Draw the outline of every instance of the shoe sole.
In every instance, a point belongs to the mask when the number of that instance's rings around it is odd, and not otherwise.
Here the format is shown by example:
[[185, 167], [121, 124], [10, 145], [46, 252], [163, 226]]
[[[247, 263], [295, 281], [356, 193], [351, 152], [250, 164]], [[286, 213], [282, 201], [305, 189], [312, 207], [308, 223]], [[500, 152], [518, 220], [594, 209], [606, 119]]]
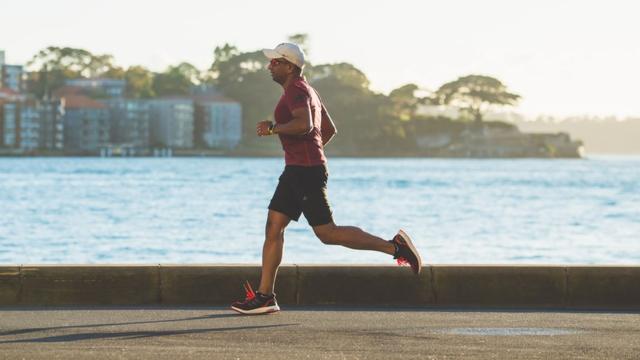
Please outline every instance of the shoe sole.
[[275, 306], [271, 306], [258, 308], [251, 310], [245, 310], [231, 306], [230, 308], [235, 311], [241, 314], [248, 315], [257, 315], [275, 313], [280, 311], [280, 309], [278, 305], [273, 305]]
[[420, 256], [418, 252], [410, 238], [403, 230], [398, 230], [398, 234], [403, 238], [407, 245], [416, 257], [416, 258], [418, 262], [418, 269], [416, 273], [416, 274], [420, 274], [422, 266], [422, 261]]

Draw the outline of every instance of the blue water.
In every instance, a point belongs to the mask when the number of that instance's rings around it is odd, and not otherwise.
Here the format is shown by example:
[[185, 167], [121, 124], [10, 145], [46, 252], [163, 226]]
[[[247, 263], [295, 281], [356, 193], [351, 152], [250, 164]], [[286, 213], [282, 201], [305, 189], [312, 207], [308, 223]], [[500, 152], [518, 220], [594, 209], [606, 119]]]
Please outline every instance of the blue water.
[[[399, 228], [405, 229], [413, 238], [426, 263], [544, 264], [640, 264], [640, 157], [597, 157], [584, 160], [457, 160], [433, 159], [330, 159], [329, 195], [337, 224], [358, 226], [384, 238], [391, 238]], [[259, 263], [267, 206], [283, 166], [282, 159], [220, 158], [136, 158], [131, 159], [67, 158], [0, 158], [0, 264], [72, 263], [77, 264], [114, 263]], [[359, 251], [321, 244], [302, 217], [300, 223], [292, 223], [286, 233], [284, 263], [392, 263], [389, 256], [371, 251]]]

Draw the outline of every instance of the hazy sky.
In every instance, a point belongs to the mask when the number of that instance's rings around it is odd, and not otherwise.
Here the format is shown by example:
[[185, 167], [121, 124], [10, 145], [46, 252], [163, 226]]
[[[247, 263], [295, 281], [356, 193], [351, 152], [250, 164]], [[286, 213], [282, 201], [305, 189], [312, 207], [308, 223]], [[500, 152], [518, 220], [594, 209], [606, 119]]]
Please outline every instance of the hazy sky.
[[214, 46], [229, 42], [246, 51], [275, 46], [293, 33], [308, 33], [310, 37], [310, 60], [315, 63], [351, 62], [369, 77], [373, 89], [384, 92], [410, 82], [431, 90], [460, 76], [472, 73], [490, 75], [500, 79], [513, 91], [522, 95], [523, 100], [516, 110], [531, 116], [539, 114], [570, 115], [586, 114], [627, 116], [640, 114], [640, 2], [633, 0], [478, 0], [418, 1], [398, 0], [379, 2], [336, 0], [302, 2], [238, 0], [229, 2], [188, 0], [174, 1], [152, 0], [64, 0], [50, 1], [20, 0], [3, 5], [3, 15], [0, 20], [0, 48], [5, 50], [8, 63], [23, 64], [39, 50], [51, 45], [84, 48], [96, 54], [108, 53], [115, 56], [116, 63], [125, 66], [140, 64], [157, 71], [186, 60], [204, 69], [212, 63]]

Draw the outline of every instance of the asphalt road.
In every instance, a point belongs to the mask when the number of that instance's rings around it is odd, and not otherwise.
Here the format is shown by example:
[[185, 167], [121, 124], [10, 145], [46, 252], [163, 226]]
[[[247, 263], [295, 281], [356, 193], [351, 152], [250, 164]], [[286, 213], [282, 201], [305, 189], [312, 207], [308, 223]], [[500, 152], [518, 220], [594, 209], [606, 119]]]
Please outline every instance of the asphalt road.
[[404, 309], [289, 308], [278, 314], [255, 316], [243, 316], [222, 308], [6, 308], [0, 309], [0, 359], [299, 359], [640, 359], [640, 313], [471, 311]]

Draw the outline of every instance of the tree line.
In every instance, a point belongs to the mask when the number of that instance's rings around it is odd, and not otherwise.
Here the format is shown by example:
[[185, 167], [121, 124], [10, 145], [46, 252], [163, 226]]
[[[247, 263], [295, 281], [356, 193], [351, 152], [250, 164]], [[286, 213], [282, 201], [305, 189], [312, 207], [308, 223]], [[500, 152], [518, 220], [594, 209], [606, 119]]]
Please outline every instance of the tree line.
[[[422, 91], [417, 84], [407, 84], [393, 90], [387, 95], [372, 91], [368, 77], [360, 70], [350, 63], [320, 64], [307, 63], [304, 74], [310, 83], [318, 90], [338, 127], [340, 134], [331, 147], [342, 153], [383, 153], [387, 154], [404, 153], [416, 150], [416, 137], [426, 133], [460, 131], [465, 128], [482, 126], [484, 113], [491, 107], [515, 105], [521, 96], [509, 92], [503, 83], [492, 77], [480, 75], [468, 75], [447, 83], [435, 91], [429, 92]], [[67, 79], [104, 77], [125, 80], [127, 97], [140, 99], [169, 96], [188, 96], [195, 85], [213, 85], [227, 96], [241, 103], [243, 111], [243, 136], [245, 146], [255, 141], [255, 123], [270, 117], [281, 93], [279, 86], [273, 82], [266, 69], [268, 62], [260, 50], [243, 52], [229, 43], [214, 48], [212, 65], [206, 69], [199, 69], [186, 61], [170, 67], [161, 72], [154, 72], [140, 65], [123, 68], [115, 63], [113, 56], [104, 54], [93, 54], [87, 50], [67, 47], [49, 47], [38, 52], [28, 63], [27, 90], [38, 97], [44, 97], [53, 89], [63, 85]], [[416, 111], [421, 104], [456, 106], [460, 110], [458, 119], [418, 115]], [[289, 39], [307, 47], [305, 34], [295, 34]]]

